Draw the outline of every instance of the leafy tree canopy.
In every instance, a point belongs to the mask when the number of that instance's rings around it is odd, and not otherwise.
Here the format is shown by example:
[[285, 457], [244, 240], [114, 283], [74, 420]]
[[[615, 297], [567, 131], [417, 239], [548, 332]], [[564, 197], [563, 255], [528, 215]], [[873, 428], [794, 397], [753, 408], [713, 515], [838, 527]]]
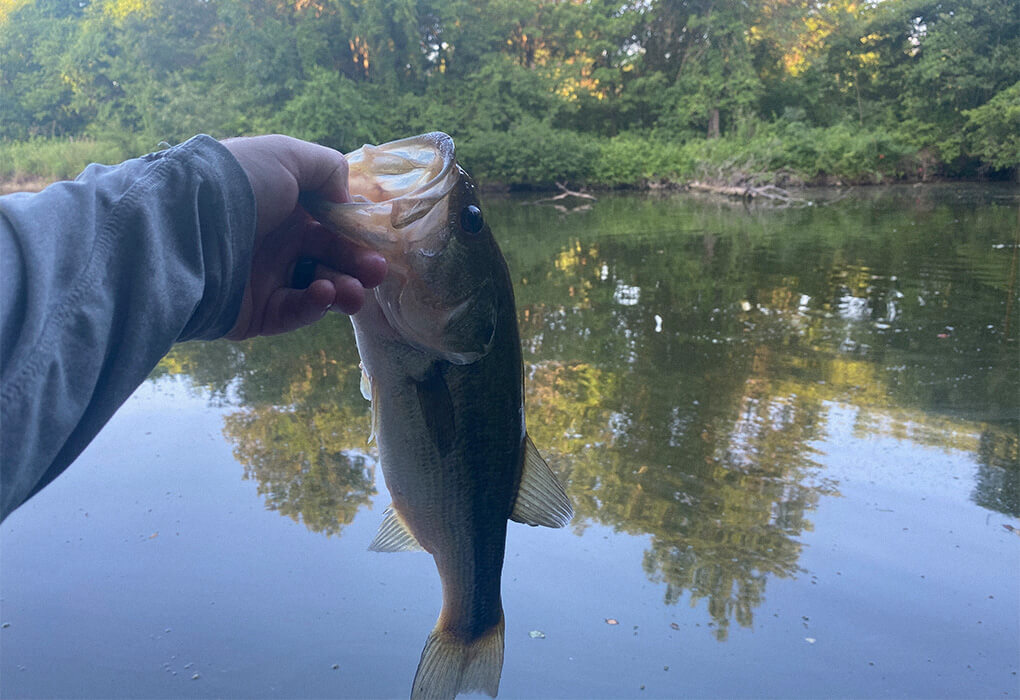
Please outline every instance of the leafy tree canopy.
[[[45, 137], [118, 139], [143, 151], [203, 131], [219, 137], [277, 129], [346, 149], [427, 129], [442, 129], [476, 146], [476, 155], [505, 150], [506, 169], [493, 169], [492, 180], [541, 184], [564, 165], [557, 179], [583, 177], [565, 149], [519, 176], [521, 162], [532, 162], [526, 133], [570, 146], [570, 139], [607, 148], [612, 138], [630, 136], [609, 149], [618, 154], [642, 140], [665, 145], [778, 132], [786, 125], [822, 129], [846, 125], [841, 134], [865, 133], [896, 142], [904, 153], [948, 174], [1014, 169], [1019, 163], [1011, 118], [1020, 72], [1020, 4], [1012, 0], [887, 0], [883, 2], [782, 0], [642, 0], [633, 2], [528, 0], [382, 0], [370, 3], [353, 0], [24, 0], [0, 5], [0, 142]], [[917, 163], [907, 163], [886, 173], [913, 176]]]

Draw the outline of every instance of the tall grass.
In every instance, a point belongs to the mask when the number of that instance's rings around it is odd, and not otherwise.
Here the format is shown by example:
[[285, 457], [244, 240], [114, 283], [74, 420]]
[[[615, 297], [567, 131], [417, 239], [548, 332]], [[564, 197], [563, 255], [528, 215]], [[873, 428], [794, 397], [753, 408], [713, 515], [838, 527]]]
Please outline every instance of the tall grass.
[[49, 182], [76, 177], [89, 163], [115, 163], [140, 154], [138, 150], [121, 141], [82, 139], [35, 138], [27, 141], [0, 141], [0, 180], [12, 182], [45, 181]]

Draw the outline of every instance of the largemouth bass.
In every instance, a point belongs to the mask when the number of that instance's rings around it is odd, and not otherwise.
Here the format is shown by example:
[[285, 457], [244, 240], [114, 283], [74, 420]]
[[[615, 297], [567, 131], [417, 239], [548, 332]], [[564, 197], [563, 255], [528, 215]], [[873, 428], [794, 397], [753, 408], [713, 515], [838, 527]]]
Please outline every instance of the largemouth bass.
[[473, 180], [456, 163], [453, 140], [444, 133], [432, 133], [377, 146], [366, 146], [348, 155], [352, 203], [338, 204], [312, 199], [304, 204], [314, 216], [336, 232], [384, 254], [389, 273], [352, 318], [363, 370], [362, 391], [372, 401], [372, 424], [385, 480], [393, 502], [371, 547], [379, 552], [423, 549], [433, 555], [444, 589], [441, 614], [425, 645], [413, 683], [412, 698], [451, 698], [467, 690], [497, 695], [503, 661], [504, 625], [500, 586], [508, 520], [560, 528], [569, 522], [573, 512], [563, 489], [528, 437], [524, 416], [522, 358], [513, 292], [508, 268], [482, 212]]

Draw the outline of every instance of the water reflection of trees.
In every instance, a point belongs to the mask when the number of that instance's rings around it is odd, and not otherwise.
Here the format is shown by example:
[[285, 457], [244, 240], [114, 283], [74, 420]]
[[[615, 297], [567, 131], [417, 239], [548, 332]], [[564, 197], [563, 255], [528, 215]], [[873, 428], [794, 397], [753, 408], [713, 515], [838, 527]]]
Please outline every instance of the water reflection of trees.
[[367, 421], [346, 411], [333, 410], [327, 406], [303, 407], [292, 409], [264, 406], [244, 409], [225, 417], [224, 435], [235, 444], [234, 455], [244, 467], [244, 478], [257, 481], [259, 494], [265, 498], [267, 507], [304, 524], [311, 530], [329, 535], [339, 534], [343, 526], [350, 523], [359, 509], [370, 502], [374, 494], [374, 462], [365, 455], [353, 452], [348, 446], [356, 444], [351, 428], [357, 425], [357, 437], [363, 444], [367, 436]]
[[[951, 221], [968, 213], [937, 206], [872, 205], [862, 212], [847, 203], [823, 209], [747, 213], [711, 204], [608, 198], [591, 211], [562, 218], [547, 209], [500, 204], [489, 208], [515, 275], [526, 360], [529, 425], [538, 445], [567, 482], [577, 513], [576, 531], [595, 521], [651, 539], [642, 564], [649, 578], [664, 585], [665, 603], [704, 601], [720, 640], [733, 622], [750, 627], [769, 578], [796, 575], [801, 533], [811, 529], [809, 514], [823, 495], [836, 493], [817, 463], [813, 445], [824, 439], [832, 406], [853, 406], [856, 435], [883, 435], [974, 454], [980, 468], [973, 500], [985, 507], [1013, 514], [1020, 512], [1016, 430], [1016, 320], [1006, 338], [1007, 271], [989, 241], [1008, 234], [1009, 219], [982, 210], [980, 227], [962, 230]], [[356, 351], [346, 322], [337, 318], [300, 333], [242, 344], [187, 344], [174, 351], [162, 371], [185, 373], [220, 400], [240, 404], [224, 425], [247, 478], [255, 479], [268, 506], [323, 532], [336, 534], [373, 495], [372, 463], [364, 452], [368, 428], [367, 405], [359, 395]], [[928, 237], [891, 235], [892, 229], [933, 231]]]
[[[985, 507], [1013, 514], [1018, 509], [1016, 320], [1008, 318], [1008, 267], [990, 243], [1011, 238], [1013, 213], [1008, 209], [952, 210], [926, 200], [920, 208], [895, 200], [869, 207], [741, 213], [704, 203], [670, 212], [671, 224], [661, 222], [661, 202], [625, 200], [618, 210], [610, 200], [599, 218], [562, 217], [555, 244], [532, 239], [510, 266], [520, 271], [522, 324], [528, 359], [537, 364], [529, 394], [537, 441], [567, 475], [580, 519], [601, 522], [627, 532], [653, 536], [643, 564], [650, 578], [665, 585], [666, 602], [705, 600], [719, 638], [725, 638], [731, 621], [748, 626], [769, 577], [796, 574], [800, 533], [811, 528], [806, 516], [823, 494], [835, 492], [814, 463], [812, 444], [824, 438], [832, 406], [853, 407], [857, 436], [885, 435], [936, 448], [971, 452], [980, 467], [973, 500]], [[965, 217], [982, 223], [963, 232], [956, 224]], [[667, 225], [676, 233], [668, 238], [655, 233]], [[924, 231], [925, 235], [892, 235], [897, 231]], [[615, 234], [592, 236], [595, 227]]]
[[190, 343], [176, 347], [157, 371], [187, 374], [193, 384], [207, 391], [217, 401], [237, 404], [239, 408], [224, 418], [224, 434], [234, 445], [234, 455], [244, 467], [243, 478], [255, 481], [267, 507], [304, 524], [311, 530], [334, 536], [350, 523], [359, 509], [375, 496], [374, 461], [366, 452], [370, 428], [366, 401], [360, 396], [358, 360], [347, 321], [336, 317], [294, 334], [253, 340], [242, 344]]
[[810, 525], [804, 516], [831, 487], [819, 478], [808, 443], [818, 435], [812, 408], [769, 393], [769, 387], [761, 383], [748, 387], [736, 406], [718, 392], [704, 401], [685, 399], [716, 383], [716, 375], [690, 375], [681, 367], [658, 367], [656, 385], [639, 387], [625, 382], [600, 383], [600, 372], [585, 364], [540, 363], [535, 369], [528, 396], [534, 436], [567, 478], [581, 529], [585, 521], [600, 522], [632, 534], [653, 536], [642, 565], [651, 580], [665, 584], [665, 603], [676, 603], [687, 591], [691, 604], [705, 598], [718, 638], [725, 639], [730, 619], [750, 626], [754, 608], [761, 603], [767, 578], [795, 574], [800, 550], [796, 536]]

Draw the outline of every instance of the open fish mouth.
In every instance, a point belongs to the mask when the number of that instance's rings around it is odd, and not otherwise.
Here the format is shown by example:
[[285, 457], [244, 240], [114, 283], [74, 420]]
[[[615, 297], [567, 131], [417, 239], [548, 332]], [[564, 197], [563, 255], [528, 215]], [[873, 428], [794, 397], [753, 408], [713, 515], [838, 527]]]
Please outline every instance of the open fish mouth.
[[328, 202], [313, 195], [302, 196], [302, 203], [309, 212], [334, 228], [338, 234], [384, 254], [390, 263], [399, 262], [396, 258], [399, 254], [436, 245], [440, 241], [429, 241], [430, 236], [442, 229], [446, 219], [445, 199], [459, 179], [459, 170], [456, 164], [454, 143], [451, 137], [441, 132], [433, 132], [376, 146], [366, 145], [348, 154], [350, 202], [341, 204]]
[[453, 138], [440, 131], [378, 145], [366, 145], [348, 154], [350, 203], [333, 203], [311, 194], [302, 195], [303, 207], [341, 236], [383, 254], [390, 270], [382, 283], [372, 293], [389, 326], [415, 347], [436, 353], [455, 364], [468, 364], [486, 354], [491, 347], [495, 326], [496, 302], [490, 282], [483, 281], [452, 296], [431, 287], [420, 278], [422, 262], [442, 256], [450, 237], [450, 194], [465, 175], [456, 162]]

